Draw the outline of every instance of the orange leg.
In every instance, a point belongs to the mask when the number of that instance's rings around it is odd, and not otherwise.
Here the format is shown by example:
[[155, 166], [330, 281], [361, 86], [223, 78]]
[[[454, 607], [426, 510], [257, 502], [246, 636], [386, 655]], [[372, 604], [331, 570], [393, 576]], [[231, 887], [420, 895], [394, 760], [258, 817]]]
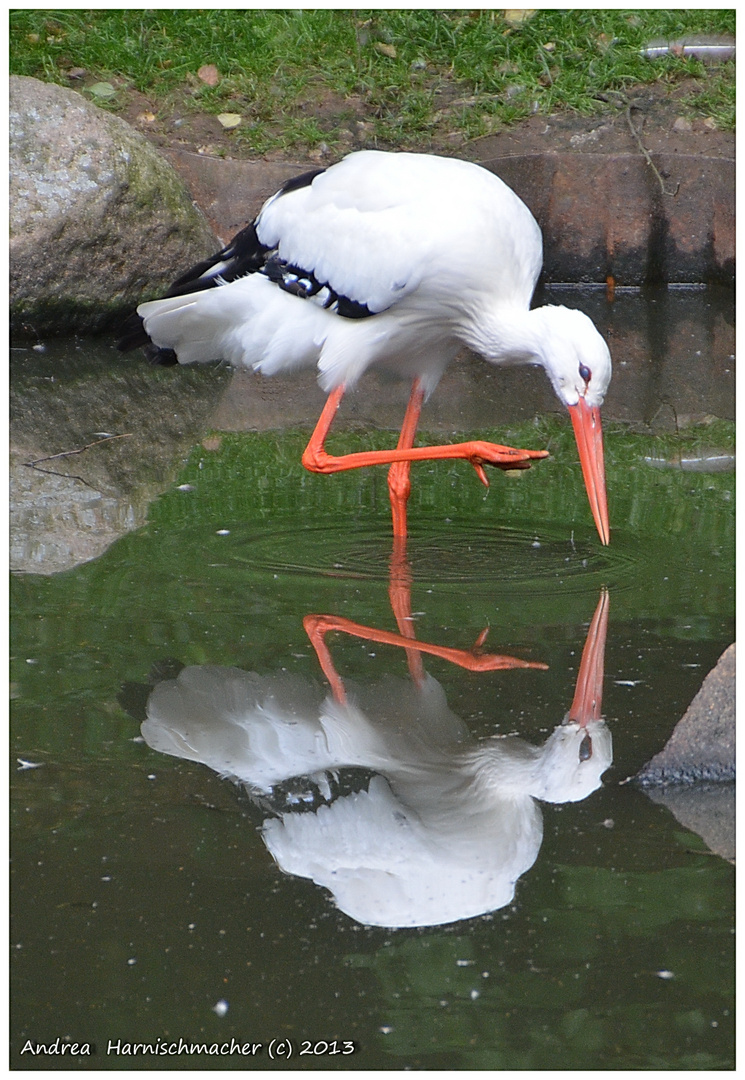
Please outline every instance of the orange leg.
[[[403, 538], [407, 537], [407, 520], [406, 509], [411, 487], [410, 477], [411, 461], [407, 460], [393, 463], [389, 468], [388, 483], [392, 514], [394, 538], [398, 537]], [[401, 429], [397, 449], [403, 450], [412, 448], [424, 400], [424, 396], [419, 379], [415, 379]]]
[[343, 682], [335, 668], [330, 651], [325, 640], [327, 630], [333, 628], [326, 625], [328, 617], [311, 615], [306, 615], [303, 621], [303, 626], [316, 653], [321, 668], [330, 685], [335, 701], [342, 705], [346, 705], [347, 699]]
[[[411, 597], [412, 577], [411, 568], [406, 555], [406, 537], [394, 534], [392, 552], [389, 567], [389, 583], [388, 590], [391, 607], [401, 636], [415, 642], [414, 625], [411, 608]], [[424, 670], [421, 652], [414, 646], [406, 649], [407, 661], [410, 674], [416, 686], [422, 688], [424, 681]], [[391, 466], [391, 472], [395, 469], [404, 468], [409, 469], [410, 463], [398, 463]], [[402, 507], [403, 521], [405, 528], [406, 505], [405, 500]], [[391, 500], [394, 511], [394, 527], [396, 522], [395, 505], [392, 494]]]
[[547, 664], [527, 661], [505, 655], [489, 654], [485, 655], [481, 652], [488, 630], [482, 631], [471, 650], [465, 650], [423, 643], [416, 640], [411, 609], [412, 573], [406, 554], [406, 538], [398, 536], [394, 538], [390, 562], [389, 597], [399, 632], [395, 633], [375, 629], [338, 616], [308, 614], [303, 621], [304, 628], [316, 653], [321, 667], [330, 684], [335, 700], [342, 704], [346, 704], [346, 692], [341, 678], [335, 668], [325, 637], [329, 631], [339, 631], [367, 640], [405, 648], [410, 673], [416, 685], [421, 688], [424, 682], [423, 653], [440, 657], [468, 670], [479, 672], [520, 668], [547, 670]]
[[[330, 393], [315, 429], [303, 454], [302, 464], [311, 471], [322, 473], [332, 473], [372, 465], [428, 460], [449, 459], [463, 459], [469, 461], [475, 469], [480, 480], [488, 487], [488, 481], [483, 466], [487, 464], [504, 469], [515, 469], [528, 468], [532, 460], [544, 458], [548, 452], [516, 449], [479, 440], [450, 445], [422, 447], [407, 447], [378, 451], [366, 451], [337, 456], [329, 455], [323, 446], [344, 393], [343, 384]], [[414, 416], [415, 408], [410, 399], [409, 413]]]
[[335, 698], [342, 703], [346, 700], [343, 684], [333, 665], [328, 648], [325, 643], [325, 635], [331, 631], [340, 631], [372, 642], [397, 646], [435, 656], [453, 663], [469, 671], [480, 672], [499, 670], [526, 669], [547, 670], [547, 664], [532, 662], [506, 655], [482, 654], [475, 650], [464, 650], [420, 642], [397, 633], [380, 630], [356, 623], [343, 617], [310, 614], [303, 619], [304, 628], [318, 656], [322, 669], [332, 686]]

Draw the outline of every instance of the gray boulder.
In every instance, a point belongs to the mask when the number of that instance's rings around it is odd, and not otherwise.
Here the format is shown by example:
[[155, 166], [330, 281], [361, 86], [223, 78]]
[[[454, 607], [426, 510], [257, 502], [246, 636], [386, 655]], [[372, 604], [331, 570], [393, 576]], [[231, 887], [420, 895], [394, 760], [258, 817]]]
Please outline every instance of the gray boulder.
[[707, 781], [726, 782], [735, 779], [735, 667], [736, 647], [733, 643], [721, 656], [716, 666], [707, 676], [701, 688], [683, 717], [676, 726], [666, 746], [645, 765], [635, 778], [638, 783], [649, 786]]
[[684, 827], [698, 834], [713, 852], [731, 861], [735, 859], [735, 703], [736, 647], [734, 643], [725, 650], [673, 732], [665, 747], [642, 768], [635, 778], [654, 802], [664, 805]]
[[140, 135], [125, 122], [88, 102], [74, 91], [26, 77], [10, 79], [10, 264], [11, 328], [16, 331], [28, 329], [39, 334], [101, 331], [142, 300], [157, 295], [184, 269], [215, 251], [219, 243], [171, 165]]

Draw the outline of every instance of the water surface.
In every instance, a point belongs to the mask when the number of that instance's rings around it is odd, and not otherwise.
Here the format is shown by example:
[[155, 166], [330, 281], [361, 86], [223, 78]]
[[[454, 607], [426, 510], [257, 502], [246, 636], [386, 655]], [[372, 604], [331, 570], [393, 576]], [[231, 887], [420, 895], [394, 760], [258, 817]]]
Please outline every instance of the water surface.
[[[43, 571], [13, 577], [12, 880], [12, 1055], [15, 1068], [664, 1069], [733, 1068], [733, 867], [626, 779], [658, 751], [733, 635], [733, 473], [685, 471], [675, 461], [731, 453], [730, 429], [711, 423], [659, 437], [647, 421], [608, 425], [606, 446], [613, 543], [603, 550], [595, 537], [568, 425], [548, 419], [514, 430], [522, 445], [551, 445], [552, 457], [525, 475], [495, 477], [487, 494], [463, 463], [415, 469], [406, 553], [392, 549], [383, 470], [327, 478], [304, 475], [299, 463], [304, 431], [231, 434], [200, 442], [210, 425], [202, 403], [224, 392], [221, 373], [134, 370], [138, 384], [101, 381], [115, 358], [108, 350], [75, 366], [77, 346], [69, 344], [64, 368], [49, 369], [50, 353], [21, 357], [29, 378], [19, 389], [79, 443], [37, 442], [44, 455], [131, 430], [89, 474], [69, 459], [58, 469], [88, 482], [32, 476], [32, 481], [86, 490], [67, 534], [27, 530], [17, 550]], [[607, 640], [600, 652], [603, 719], [562, 725], [573, 704], [594, 613], [607, 596]], [[254, 1054], [126, 1055], [122, 1046], [177, 1046], [178, 1039], [205, 1046], [254, 1043]], [[26, 1041], [51, 1043], [58, 1037], [96, 1047], [90, 1058], [19, 1055]], [[108, 545], [79, 561], [80, 530], [96, 532], [100, 499], [107, 499]], [[72, 380], [93, 383], [99, 402], [84, 418], [64, 404]], [[313, 615], [334, 619], [320, 658], [307, 632]], [[388, 445], [390, 434], [339, 434], [341, 446]], [[473, 671], [461, 664], [474, 655], [526, 662]], [[146, 476], [136, 472], [149, 442], [134, 410], [137, 396], [151, 422]], [[568, 760], [548, 751], [576, 735]], [[486, 797], [477, 762], [491, 761]], [[30, 461], [33, 424], [22, 430]], [[161, 437], [170, 423], [182, 441]]]

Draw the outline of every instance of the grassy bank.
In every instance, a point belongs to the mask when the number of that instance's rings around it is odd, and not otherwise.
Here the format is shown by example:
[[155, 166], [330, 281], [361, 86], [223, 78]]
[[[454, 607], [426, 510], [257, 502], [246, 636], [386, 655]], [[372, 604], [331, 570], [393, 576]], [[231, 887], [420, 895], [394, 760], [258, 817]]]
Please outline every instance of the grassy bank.
[[644, 84], [694, 81], [686, 106], [725, 130], [734, 124], [735, 81], [733, 60], [708, 69], [698, 60], [675, 54], [649, 61], [641, 51], [654, 38], [673, 40], [688, 35], [735, 33], [735, 10], [538, 10], [533, 13], [504, 11], [380, 10], [45, 10], [10, 12], [10, 72], [62, 83], [87, 92], [99, 103], [120, 112], [137, 95], [145, 95], [160, 116], [198, 112], [239, 117], [233, 137], [260, 152], [277, 147], [334, 145], [345, 125], [370, 144], [420, 146], [432, 138], [471, 137], [490, 133], [532, 114], [568, 110], [589, 114], [609, 107], [608, 99]]

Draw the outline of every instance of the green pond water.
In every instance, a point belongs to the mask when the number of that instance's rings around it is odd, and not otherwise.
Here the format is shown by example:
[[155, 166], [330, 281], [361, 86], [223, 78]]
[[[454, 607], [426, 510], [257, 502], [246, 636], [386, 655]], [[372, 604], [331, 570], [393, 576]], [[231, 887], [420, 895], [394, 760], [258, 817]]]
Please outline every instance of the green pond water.
[[[377, 469], [327, 478], [305, 475], [299, 463], [306, 432], [226, 434], [205, 448], [196, 438], [149, 505], [146, 520], [91, 560], [54, 574], [21, 573], [12, 577], [11, 886], [11, 1066], [22, 1069], [733, 1069], [733, 866], [627, 779], [660, 750], [733, 635], [734, 474], [658, 467], [713, 443], [731, 451], [732, 427], [722, 422], [661, 439], [609, 423], [606, 444], [612, 544], [604, 550], [595, 536], [568, 423], [549, 419], [508, 432], [516, 445], [551, 446], [552, 457], [523, 475], [496, 474], [487, 493], [464, 463], [415, 467], [408, 548], [393, 564], [385, 472]], [[593, 735], [595, 781], [575, 796], [553, 766], [543, 765], [546, 799], [516, 777], [514, 762], [537, 756], [570, 710], [592, 615], [608, 595], [601, 723]], [[460, 650], [479, 648], [546, 666], [472, 672], [446, 659], [335, 629], [324, 640], [348, 700], [335, 701], [303, 622], [307, 615], [335, 616], [376, 631], [396, 632], [390, 577], [418, 642]], [[469, 755], [498, 744], [509, 748], [504, 797], [496, 811], [463, 764]], [[37, 1057], [23, 1047], [56, 1041], [88, 1045], [91, 1055]], [[415, 925], [420, 889], [447, 918], [433, 925]], [[390, 444], [390, 435], [339, 434], [343, 449]], [[487, 878], [493, 906], [457, 917]], [[370, 925], [364, 914], [377, 906], [408, 925]], [[188, 738], [167, 733], [191, 716]], [[156, 1053], [125, 1051], [147, 1042]]]

